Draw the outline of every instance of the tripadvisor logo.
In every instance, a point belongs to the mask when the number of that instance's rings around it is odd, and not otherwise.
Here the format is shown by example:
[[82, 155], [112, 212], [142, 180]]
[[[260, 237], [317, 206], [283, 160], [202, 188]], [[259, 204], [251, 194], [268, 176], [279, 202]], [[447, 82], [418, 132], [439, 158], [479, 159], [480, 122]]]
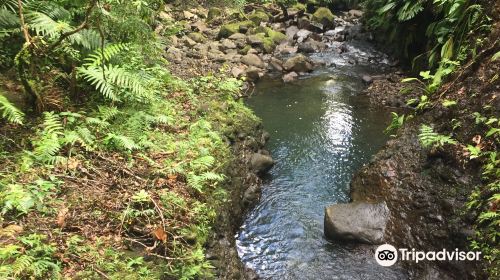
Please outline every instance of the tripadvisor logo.
[[404, 248], [397, 249], [393, 246], [389, 244], [383, 244], [376, 249], [374, 257], [378, 264], [382, 266], [391, 266], [395, 264], [398, 259], [402, 261], [412, 261], [416, 263], [424, 260], [431, 261], [476, 261], [480, 259], [481, 252], [475, 252], [471, 251], [467, 252], [456, 249], [452, 251], [449, 251], [445, 249], [438, 251], [430, 251], [426, 252], [422, 251], [411, 250]]
[[378, 247], [375, 253], [375, 259], [379, 265], [384, 266], [390, 266], [394, 265], [397, 261], [398, 257], [398, 253], [395, 247], [389, 244], [383, 244]]

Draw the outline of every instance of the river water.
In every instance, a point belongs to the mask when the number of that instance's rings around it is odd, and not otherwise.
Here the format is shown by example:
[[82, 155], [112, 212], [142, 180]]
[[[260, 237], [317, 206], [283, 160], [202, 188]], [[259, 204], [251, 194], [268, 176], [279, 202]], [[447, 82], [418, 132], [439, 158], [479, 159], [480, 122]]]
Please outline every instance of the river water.
[[317, 54], [312, 58], [336, 65], [322, 68], [294, 83], [284, 84], [279, 80], [267, 79], [257, 85], [254, 95], [248, 100], [248, 104], [263, 121], [264, 128], [272, 135], [267, 147], [277, 162], [263, 185], [261, 200], [248, 215], [237, 236], [237, 246], [240, 257], [247, 266], [253, 269], [264, 279], [405, 279], [407, 274], [400, 268], [385, 268], [378, 265], [373, 258], [373, 247], [343, 243], [330, 243], [324, 238], [323, 231], [324, 208], [331, 204], [349, 202], [349, 183], [354, 172], [369, 161], [371, 156], [381, 148], [388, 138], [382, 132], [389, 122], [389, 114], [386, 110], [370, 106], [366, 97], [360, 94], [364, 86], [360, 76], [364, 74], [380, 74], [386, 68], [384, 56], [363, 42], [350, 42], [346, 53], [328, 52]]

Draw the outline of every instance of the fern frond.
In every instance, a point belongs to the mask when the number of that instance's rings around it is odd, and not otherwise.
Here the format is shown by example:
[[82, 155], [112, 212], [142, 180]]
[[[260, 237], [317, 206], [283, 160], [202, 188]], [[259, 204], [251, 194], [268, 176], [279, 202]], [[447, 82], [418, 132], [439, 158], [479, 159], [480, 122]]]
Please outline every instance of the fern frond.
[[420, 130], [419, 139], [423, 147], [428, 147], [435, 146], [440, 147], [445, 145], [446, 144], [454, 144], [458, 143], [455, 140], [448, 136], [439, 134], [433, 131], [433, 128], [425, 124], [421, 126]]
[[23, 122], [24, 117], [24, 113], [14, 106], [5, 96], [1, 95], [0, 96], [0, 110], [2, 113], [2, 117], [8, 121], [12, 123], [22, 124]]
[[1, 9], [0, 7], [0, 26], [3, 30], [4, 29], [15, 27], [19, 27], [20, 23], [19, 24], [19, 19], [15, 13], [6, 9]]
[[33, 1], [29, 0], [31, 1], [26, 1], [25, 6], [25, 10], [31, 12], [29, 11], [34, 11], [42, 13], [53, 19], [58, 20], [63, 20], [68, 21], [71, 17], [71, 12], [66, 9], [62, 6], [58, 4], [53, 1]]
[[[0, 9], [10, 10], [10, 11], [14, 13], [17, 11], [18, 3], [16, 0], [2, 0], [4, 1], [0, 1]], [[21, 1], [22, 3], [26, 1]]]
[[96, 31], [91, 29], [85, 29], [68, 37], [71, 43], [82, 46], [83, 47], [88, 50], [93, 50], [98, 49], [101, 43], [101, 38], [100, 34]]
[[13, 275], [18, 276], [22, 274], [28, 270], [33, 264], [35, 262], [35, 258], [32, 256], [26, 255], [22, 255], [18, 257], [12, 265]]
[[54, 38], [62, 32], [67, 32], [73, 29], [71, 27], [68, 23], [61, 21], [57, 21], [53, 19], [47, 15], [41, 12], [33, 11], [29, 11], [31, 12], [26, 13], [26, 18], [29, 24], [30, 29], [34, 30], [37, 35], [42, 36], [46, 36], [50, 38]]
[[400, 8], [397, 14], [398, 16], [398, 20], [401, 22], [406, 21], [412, 19], [420, 12], [424, 9], [422, 4], [419, 0], [413, 3], [413, 1], [409, 1], [405, 3], [405, 5], [401, 8]]
[[110, 44], [104, 47], [105, 48], [100, 48], [95, 51], [86, 58], [84, 59], [85, 63], [82, 65], [85, 67], [100, 66], [104, 63], [109, 61], [115, 56], [121, 52], [126, 50], [128, 49], [128, 45], [123, 43], [120, 43], [116, 44]]
[[83, 78], [85, 80], [95, 87], [95, 89], [101, 93], [105, 97], [118, 102], [119, 98], [114, 86], [107, 81], [105, 74], [106, 68], [104, 70], [95, 66], [91, 66], [89, 67], [79, 67], [78, 72]]
[[117, 116], [121, 112], [114, 106], [99, 106], [98, 108], [99, 114], [99, 118], [105, 121], [111, 120], [112, 119]]
[[121, 100], [119, 91], [128, 98], [137, 101], [147, 100], [151, 96], [151, 92], [143, 85], [143, 80], [133, 73], [122, 67], [110, 64], [100, 67], [93, 65], [85, 67], [81, 67], [78, 69], [79, 73], [84, 79], [95, 87], [97, 91], [98, 91], [107, 98], [117, 101]]
[[112, 133], [108, 133], [107, 137], [103, 141], [108, 144], [113, 146], [118, 149], [123, 150], [131, 151], [136, 150], [141, 148], [137, 143], [128, 137], [123, 135], [117, 135]]
[[49, 164], [54, 164], [60, 159], [56, 156], [62, 147], [60, 141], [60, 137], [63, 136], [63, 128], [62, 123], [58, 115], [51, 112], [45, 112], [44, 115], [43, 129], [40, 134], [39, 138], [34, 141], [34, 149], [33, 154], [36, 159], [41, 162]]

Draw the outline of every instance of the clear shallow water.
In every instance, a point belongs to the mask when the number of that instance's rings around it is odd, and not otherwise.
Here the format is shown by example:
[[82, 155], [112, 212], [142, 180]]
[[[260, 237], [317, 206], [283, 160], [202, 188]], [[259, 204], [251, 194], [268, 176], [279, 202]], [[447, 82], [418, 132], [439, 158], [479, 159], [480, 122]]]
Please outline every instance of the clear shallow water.
[[324, 208], [330, 204], [348, 202], [349, 183], [353, 174], [388, 140], [382, 132], [389, 122], [388, 112], [370, 107], [366, 98], [358, 94], [364, 88], [360, 76], [367, 73], [376, 73], [382, 66], [370, 62], [370, 57], [378, 54], [351, 46], [361, 63], [355, 66], [345, 63], [350, 57], [341, 57], [337, 54], [322, 54], [323, 58], [334, 62], [338, 66], [317, 71], [313, 75], [290, 85], [271, 80], [260, 82], [257, 86], [254, 96], [248, 100], [248, 104], [263, 121], [265, 129], [272, 135], [267, 147], [277, 162], [263, 186], [261, 201], [249, 214], [237, 237], [238, 252], [243, 262], [258, 273], [264, 279], [406, 279], [406, 274], [399, 268], [384, 268], [375, 263], [369, 246], [330, 243], [323, 237], [323, 222]]

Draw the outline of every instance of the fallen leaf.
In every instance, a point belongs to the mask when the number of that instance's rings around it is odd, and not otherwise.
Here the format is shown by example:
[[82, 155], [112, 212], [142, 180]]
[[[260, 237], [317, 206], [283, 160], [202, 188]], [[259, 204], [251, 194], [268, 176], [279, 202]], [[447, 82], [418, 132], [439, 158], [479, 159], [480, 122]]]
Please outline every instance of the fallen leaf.
[[14, 237], [23, 231], [23, 227], [13, 224], [14, 225], [9, 225], [1, 229], [0, 230], [0, 237]]
[[473, 143], [476, 143], [474, 144], [479, 145], [481, 142], [481, 136], [479, 135], [477, 135], [472, 138]]
[[163, 228], [161, 227], [158, 228], [153, 231], [153, 233], [154, 237], [163, 242], [164, 244], [167, 240], [167, 235]]
[[65, 226], [66, 222], [66, 218], [69, 210], [68, 208], [63, 206], [59, 211], [57, 217], [57, 222], [56, 222], [59, 227], [62, 228]]
[[68, 169], [72, 169], [72, 170], [76, 169], [79, 165], [80, 161], [74, 158], [70, 158], [68, 161], [68, 165], [67, 163]]

